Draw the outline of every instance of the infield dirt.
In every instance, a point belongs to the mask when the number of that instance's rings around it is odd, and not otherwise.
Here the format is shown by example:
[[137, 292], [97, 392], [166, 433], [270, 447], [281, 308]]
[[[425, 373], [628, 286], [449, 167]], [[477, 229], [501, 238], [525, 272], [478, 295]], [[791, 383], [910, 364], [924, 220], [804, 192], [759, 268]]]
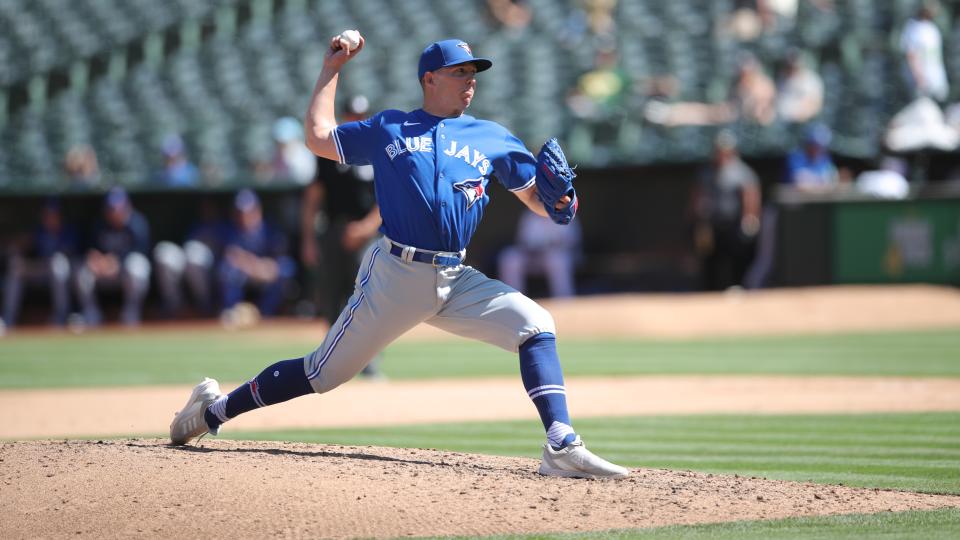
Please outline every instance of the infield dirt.
[[[37, 441], [0, 443], [0, 538], [97, 536], [102, 537], [376, 537], [462, 535], [598, 530], [805, 516], [960, 507], [960, 497], [853, 488], [677, 471], [635, 469], [627, 480], [587, 481], [539, 477], [536, 460], [410, 449], [205, 440], [197, 447], [171, 447], [158, 438], [98, 441]], [[960, 327], [960, 295], [956, 290], [936, 287], [866, 287], [683, 296], [638, 296], [550, 303], [563, 336], [702, 336]], [[960, 410], [960, 380], [907, 378], [645, 377], [567, 381], [575, 415], [707, 412], [838, 412]], [[0, 391], [0, 410], [8, 416], [4, 438], [161, 433], [190, 388]], [[296, 407], [312, 407], [314, 418], [348, 417], [357, 425], [465, 419], [454, 407], [441, 406], [458, 398], [430, 392], [452, 385], [452, 380], [423, 383], [351, 384], [330, 394], [252, 413], [231, 424], [232, 429], [296, 426], [278, 420], [310, 416]], [[507, 418], [533, 414], [517, 380], [473, 381], [473, 394], [497, 393], [508, 407], [493, 416]], [[396, 417], [386, 423], [383, 414], [364, 421], [359, 403], [395, 391]], [[291, 332], [321, 336], [315, 324], [293, 324], [252, 329], [270, 340]], [[409, 401], [414, 408], [451, 411], [453, 418], [418, 417], [399, 405]], [[445, 337], [423, 326], [405, 339], [440, 339]], [[83, 426], [70, 418], [118, 419], [119, 428], [105, 421]], [[636, 404], [633, 409], [589, 408], [590, 403]], [[619, 392], [631, 399], [596, 399]], [[664, 403], [684, 404], [687, 409], [662, 408]], [[413, 401], [413, 395], [430, 401], [429, 407]]]
[[849, 513], [866, 513], [960, 507], [960, 497], [852, 488], [666, 470], [634, 469], [630, 478], [612, 481], [590, 481], [539, 477], [535, 459], [484, 456], [429, 450], [334, 446], [271, 442], [204, 441], [200, 447], [172, 447], [156, 439], [71, 442], [19, 442], [0, 445], [4, 497], [0, 498], [0, 537], [208, 537], [251, 538], [292, 537], [323, 538], [469, 535], [598, 530]]

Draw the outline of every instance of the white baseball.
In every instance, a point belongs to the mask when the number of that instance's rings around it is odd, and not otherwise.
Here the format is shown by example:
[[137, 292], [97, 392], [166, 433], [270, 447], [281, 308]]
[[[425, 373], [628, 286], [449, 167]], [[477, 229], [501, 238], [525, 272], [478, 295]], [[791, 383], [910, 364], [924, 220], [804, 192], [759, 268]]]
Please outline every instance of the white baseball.
[[358, 30], [345, 30], [339, 35], [340, 39], [347, 47], [348, 51], [352, 51], [356, 49], [360, 44], [360, 34]]

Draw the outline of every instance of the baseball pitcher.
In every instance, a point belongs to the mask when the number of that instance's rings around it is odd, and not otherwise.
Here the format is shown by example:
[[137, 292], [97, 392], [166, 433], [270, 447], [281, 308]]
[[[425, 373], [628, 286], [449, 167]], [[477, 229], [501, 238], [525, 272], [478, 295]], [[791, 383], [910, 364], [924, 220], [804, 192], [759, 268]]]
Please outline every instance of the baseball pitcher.
[[277, 362], [228, 395], [221, 395], [217, 381], [205, 378], [195, 389], [170, 426], [172, 443], [181, 444], [207, 433], [217, 435], [222, 424], [241, 413], [311, 393], [325, 393], [351, 379], [384, 347], [421, 322], [519, 353], [521, 379], [542, 420], [547, 435], [539, 474], [555, 476], [621, 478], [629, 471], [589, 452], [574, 430], [567, 410], [564, 383], [556, 346], [554, 320], [546, 310], [516, 290], [463, 263], [465, 252], [489, 202], [488, 185], [494, 178], [539, 216], [567, 225], [576, 215], [578, 203], [572, 180], [574, 175], [555, 140], [548, 141], [536, 157], [503, 126], [464, 114], [475, 94], [477, 74], [493, 67], [490, 59], [475, 57], [467, 43], [456, 39], [434, 42], [425, 48], [419, 60], [419, 77], [423, 92], [423, 107], [413, 111], [386, 110], [367, 119], [336, 125], [334, 102], [338, 78], [342, 67], [362, 50], [365, 42], [354, 30], [333, 38], [308, 108], [305, 124], [307, 146], [318, 156], [348, 164], [374, 166], [376, 195], [382, 216], [382, 239], [367, 250], [356, 279], [355, 292], [319, 347], [305, 357]]

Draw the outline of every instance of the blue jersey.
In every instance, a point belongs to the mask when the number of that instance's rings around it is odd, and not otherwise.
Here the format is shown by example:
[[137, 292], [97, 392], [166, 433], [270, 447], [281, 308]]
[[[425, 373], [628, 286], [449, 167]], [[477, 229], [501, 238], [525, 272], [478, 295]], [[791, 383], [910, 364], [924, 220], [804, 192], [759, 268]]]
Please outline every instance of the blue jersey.
[[465, 115], [455, 118], [440, 118], [419, 109], [411, 112], [386, 110], [363, 121], [341, 124], [333, 133], [340, 162], [356, 165], [370, 164], [374, 167], [376, 196], [383, 221], [380, 231], [396, 242], [427, 250], [456, 252], [465, 249], [480, 222], [489, 199], [486, 186], [493, 177], [510, 191], [521, 191], [534, 185], [536, 159], [515, 136], [498, 124]]
[[225, 247], [238, 247], [259, 257], [267, 257], [278, 258], [286, 255], [287, 249], [287, 238], [280, 230], [276, 229], [265, 222], [259, 224], [248, 230], [236, 225], [226, 232]]
[[142, 214], [137, 211], [132, 210], [126, 223], [121, 227], [112, 226], [102, 219], [96, 225], [93, 235], [93, 243], [92, 247], [104, 253], [112, 254], [122, 259], [133, 252], [148, 254], [150, 246], [150, 230], [148, 221]]

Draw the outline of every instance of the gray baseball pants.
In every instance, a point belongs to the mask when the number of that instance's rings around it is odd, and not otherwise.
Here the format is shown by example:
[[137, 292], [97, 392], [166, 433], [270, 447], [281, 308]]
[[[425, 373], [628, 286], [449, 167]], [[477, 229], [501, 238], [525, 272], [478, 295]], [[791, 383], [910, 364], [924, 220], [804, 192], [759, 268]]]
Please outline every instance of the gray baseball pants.
[[522, 343], [534, 335], [545, 332], [555, 333], [555, 324], [549, 312], [521, 293], [469, 266], [439, 267], [426, 263], [403, 259], [390, 253], [391, 241], [384, 237], [368, 248], [358, 272], [354, 293], [319, 347], [304, 358], [305, 370], [312, 386], [317, 393], [327, 392], [351, 379], [383, 348], [419, 323], [424, 322], [453, 334], [482, 341], [513, 352], [517, 351]]

